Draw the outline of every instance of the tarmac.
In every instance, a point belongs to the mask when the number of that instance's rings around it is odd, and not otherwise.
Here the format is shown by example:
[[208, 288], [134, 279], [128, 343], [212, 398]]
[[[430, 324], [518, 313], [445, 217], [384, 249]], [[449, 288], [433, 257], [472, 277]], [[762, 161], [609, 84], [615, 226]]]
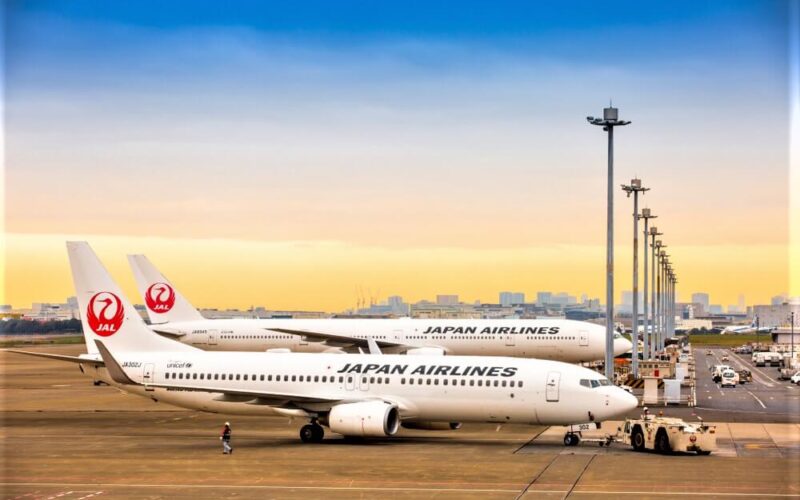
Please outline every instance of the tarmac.
[[[618, 443], [606, 448], [588, 442], [569, 449], [560, 444], [565, 429], [556, 427], [467, 424], [457, 431], [402, 431], [393, 438], [357, 441], [345, 440], [329, 432], [322, 444], [301, 444], [296, 433], [304, 422], [282, 418], [232, 417], [183, 410], [122, 393], [108, 386], [97, 387], [72, 364], [0, 352], [2, 419], [2, 471], [0, 497], [12, 499], [179, 498], [380, 498], [715, 498], [800, 498], [800, 426], [796, 423], [768, 423], [762, 411], [756, 423], [715, 421], [719, 428], [719, 451], [710, 455], [637, 453]], [[224, 420], [232, 422], [234, 455], [222, 455], [218, 436]], [[82, 352], [83, 346], [36, 347], [43, 351], [73, 354]], [[606, 421], [600, 433], [616, 431], [615, 423]]]

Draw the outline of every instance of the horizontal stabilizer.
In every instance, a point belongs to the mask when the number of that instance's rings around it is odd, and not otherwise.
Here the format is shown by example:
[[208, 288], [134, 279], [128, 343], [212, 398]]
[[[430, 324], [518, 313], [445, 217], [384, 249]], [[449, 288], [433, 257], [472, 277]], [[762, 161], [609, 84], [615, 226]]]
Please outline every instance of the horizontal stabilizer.
[[151, 330], [160, 335], [167, 337], [176, 339], [184, 336], [187, 334], [180, 332], [176, 332], [164, 330], [157, 327], [150, 325]]
[[63, 355], [48, 353], [26, 351], [11, 349], [5, 351], [15, 353], [32, 356], [40, 357], [62, 361], [98, 366], [104, 366], [103, 360], [89, 357], [84, 357]]

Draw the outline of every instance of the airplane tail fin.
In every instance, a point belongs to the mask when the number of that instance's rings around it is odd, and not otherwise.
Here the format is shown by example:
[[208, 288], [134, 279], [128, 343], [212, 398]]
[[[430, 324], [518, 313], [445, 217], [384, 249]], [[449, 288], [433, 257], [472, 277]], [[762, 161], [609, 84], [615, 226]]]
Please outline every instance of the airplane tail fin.
[[149, 329], [118, 286], [113, 280], [87, 242], [67, 242], [67, 247], [75, 290], [81, 313], [81, 319], [88, 352], [92, 354], [100, 353], [94, 340], [101, 340], [111, 351], [171, 351], [194, 350], [193, 347], [162, 337]]
[[144, 255], [128, 255], [129, 263], [133, 272], [138, 289], [144, 299], [147, 312], [152, 324], [158, 324], [173, 322], [203, 320], [203, 316], [191, 304]]

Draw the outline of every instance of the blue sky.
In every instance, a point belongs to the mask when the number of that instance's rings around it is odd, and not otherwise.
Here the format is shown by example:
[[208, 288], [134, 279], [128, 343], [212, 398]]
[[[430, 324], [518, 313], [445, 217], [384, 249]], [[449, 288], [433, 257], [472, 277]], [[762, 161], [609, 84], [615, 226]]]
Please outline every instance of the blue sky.
[[[786, 1], [639, 2], [137, 2], [35, 1], [6, 3], [6, 230], [15, 233], [220, 238], [262, 241], [335, 241], [386, 248], [510, 248], [576, 245], [603, 247], [604, 136], [584, 121], [612, 99], [632, 125], [618, 133], [617, 178], [620, 183], [638, 174], [651, 189], [645, 198], [676, 245], [751, 245], [756, 226], [760, 245], [786, 245], [788, 105]], [[630, 210], [621, 197], [616, 209], [621, 221]], [[627, 225], [617, 224], [621, 242], [630, 233]]]

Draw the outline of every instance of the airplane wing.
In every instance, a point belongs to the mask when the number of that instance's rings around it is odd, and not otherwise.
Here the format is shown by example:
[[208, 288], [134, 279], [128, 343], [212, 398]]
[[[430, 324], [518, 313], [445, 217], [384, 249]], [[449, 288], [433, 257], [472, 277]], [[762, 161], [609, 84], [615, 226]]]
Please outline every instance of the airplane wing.
[[46, 358], [69, 362], [99, 366], [104, 366], [105, 364], [102, 360], [76, 356], [61, 355], [57, 354], [37, 352], [17, 350], [15, 349], [7, 349], [6, 352], [16, 353], [26, 355]]
[[[282, 328], [267, 328], [267, 330], [283, 333], [291, 334], [307, 338], [307, 339], [326, 343], [330, 345], [339, 346], [344, 346], [353, 345], [365, 348], [369, 348], [369, 339], [349, 336], [340, 334], [324, 333], [302, 330]], [[415, 347], [406, 344], [384, 340], [375, 340], [376, 345], [383, 348], [396, 347], [408, 349]]]
[[341, 398], [330, 398], [287, 393], [253, 390], [247, 390], [209, 386], [190, 386], [179, 384], [155, 383], [142, 383], [132, 380], [101, 341], [95, 340], [96, 344], [102, 358], [106, 361], [107, 368], [113, 380], [118, 383], [128, 385], [143, 385], [147, 387], [160, 388], [184, 391], [219, 393], [225, 398], [246, 402], [252, 400], [257, 400], [257, 404], [274, 405], [284, 404], [288, 402], [301, 404], [318, 403], [333, 403], [341, 401]]
[[177, 384], [153, 383], [147, 383], [147, 387], [161, 388], [185, 391], [218, 393], [222, 394], [227, 398], [239, 398], [243, 401], [258, 399], [260, 404], [276, 405], [288, 402], [299, 403], [335, 403], [341, 401], [341, 398], [332, 398], [321, 396], [313, 396], [257, 390], [245, 390], [219, 387], [209, 386], [188, 386]]

